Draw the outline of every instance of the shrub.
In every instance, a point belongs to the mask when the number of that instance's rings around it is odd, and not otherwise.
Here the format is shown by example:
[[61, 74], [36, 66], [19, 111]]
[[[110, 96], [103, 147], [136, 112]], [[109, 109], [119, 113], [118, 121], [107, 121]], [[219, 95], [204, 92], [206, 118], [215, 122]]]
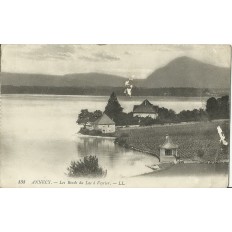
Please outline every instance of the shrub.
[[99, 168], [98, 159], [96, 156], [91, 156], [91, 155], [90, 156], [86, 156], [83, 160], [75, 161], [71, 161], [70, 167], [68, 167], [68, 176], [73, 177], [105, 177], [107, 173], [107, 170], [104, 171], [100, 166]]
[[82, 134], [87, 135], [98, 136], [102, 135], [102, 132], [98, 130], [89, 130], [85, 128], [81, 128], [79, 132]]
[[140, 126], [148, 126], [154, 124], [154, 119], [150, 117], [145, 117], [147, 118], [141, 118], [140, 121]]
[[126, 137], [121, 136], [117, 138], [116, 138], [114, 142], [114, 143], [119, 144], [119, 145], [127, 148], [128, 146], [127, 142]]
[[198, 157], [202, 158], [203, 157], [205, 152], [204, 151], [203, 149], [199, 149], [197, 152]]
[[122, 137], [129, 137], [129, 134], [127, 133], [123, 133], [119, 136]]

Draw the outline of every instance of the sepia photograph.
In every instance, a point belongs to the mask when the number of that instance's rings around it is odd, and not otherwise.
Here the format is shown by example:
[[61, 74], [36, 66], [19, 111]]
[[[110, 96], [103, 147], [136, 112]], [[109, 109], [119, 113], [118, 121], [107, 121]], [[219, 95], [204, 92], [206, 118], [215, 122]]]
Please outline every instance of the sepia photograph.
[[1, 0], [0, 29], [0, 204], [1, 232], [48, 232], [95, 231], [106, 232], [131, 231], [136, 232], [156, 230], [163, 232], [227, 231], [231, 226], [232, 199], [231, 194], [232, 181], [231, 150], [231, 88], [232, 42], [231, 18], [232, 0], [213, 1], [153, 0], [137, 1], [80, 0], [58, 1]]
[[161, 45], [143, 44], [134, 45], [112, 44], [80, 45], [71, 44], [11, 45], [3, 44], [1, 48], [1, 158], [0, 187], [31, 188], [66, 188], [163, 187], [214, 187], [227, 188], [229, 181], [230, 131], [230, 107], [231, 45]]

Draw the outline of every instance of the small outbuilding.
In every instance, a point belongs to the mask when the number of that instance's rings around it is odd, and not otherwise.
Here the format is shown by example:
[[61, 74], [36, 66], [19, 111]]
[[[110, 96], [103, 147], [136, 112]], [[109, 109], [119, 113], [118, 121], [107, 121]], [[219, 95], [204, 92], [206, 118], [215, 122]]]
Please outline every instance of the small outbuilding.
[[94, 130], [98, 130], [102, 132], [103, 133], [114, 133], [115, 131], [115, 122], [111, 119], [104, 113], [101, 117], [94, 122], [92, 124]]
[[177, 152], [178, 146], [179, 145], [174, 144], [171, 139], [169, 135], [166, 135], [166, 137], [165, 141], [163, 145], [160, 145], [160, 162], [175, 162], [178, 156]]
[[133, 116], [144, 117], [144, 118], [146, 117], [150, 117], [154, 119], [156, 119], [158, 115], [158, 106], [156, 106], [151, 103], [146, 99], [147, 100], [145, 100], [139, 105], [134, 105], [133, 112]]

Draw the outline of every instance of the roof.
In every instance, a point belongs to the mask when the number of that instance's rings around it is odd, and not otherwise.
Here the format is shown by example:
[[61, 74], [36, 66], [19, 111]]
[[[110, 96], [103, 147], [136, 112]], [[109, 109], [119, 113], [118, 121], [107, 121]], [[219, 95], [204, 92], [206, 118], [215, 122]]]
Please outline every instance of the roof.
[[134, 113], [150, 113], [157, 114], [158, 112], [158, 106], [154, 106], [153, 104], [151, 104], [147, 99], [145, 100], [139, 105], [134, 105], [133, 112]]
[[94, 124], [97, 125], [95, 124], [100, 125], [113, 125], [116, 123], [111, 119], [104, 113], [102, 116], [103, 117], [101, 117], [94, 122], [92, 123]]
[[160, 146], [160, 148], [167, 149], [174, 149], [178, 148], [178, 145], [174, 144], [171, 139], [169, 135], [166, 135], [166, 139], [163, 145]]

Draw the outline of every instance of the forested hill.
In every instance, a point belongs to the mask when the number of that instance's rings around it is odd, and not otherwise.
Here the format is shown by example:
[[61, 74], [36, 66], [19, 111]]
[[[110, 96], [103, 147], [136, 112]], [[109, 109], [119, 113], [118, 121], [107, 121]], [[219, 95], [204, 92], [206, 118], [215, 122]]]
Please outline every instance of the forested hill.
[[[156, 70], [145, 79], [135, 79], [134, 82], [135, 87], [140, 88], [201, 88], [218, 89], [229, 88], [230, 84], [230, 69], [228, 68], [220, 67], [204, 63], [188, 57], [181, 57], [173, 60], [163, 67]], [[40, 74], [4, 73], [1, 73], [1, 83], [4, 87], [5, 85], [14, 86], [27, 86], [36, 87], [40, 86], [53, 87], [71, 87], [82, 88], [93, 87], [97, 88], [108, 87], [119, 87], [123, 88], [124, 84], [127, 79], [126, 77], [119, 76], [100, 73], [82, 73], [62, 75], [44, 75]]]
[[123, 86], [125, 81], [127, 80], [126, 78], [114, 75], [103, 74], [97, 73], [80, 73], [76, 74], [58, 75], [31, 74], [13, 73], [9, 73], [1, 72], [1, 81], [2, 85], [21, 86], [36, 86], [59, 87], [102, 87], [106, 86], [115, 87]]
[[150, 75], [142, 83], [142, 87], [151, 87], [149, 88], [156, 87], [183, 87], [188, 88], [186, 87], [199, 88], [228, 88], [230, 85], [230, 69], [228, 68], [220, 67], [204, 63], [188, 57], [181, 57], [172, 61], [163, 67], [156, 70]]

